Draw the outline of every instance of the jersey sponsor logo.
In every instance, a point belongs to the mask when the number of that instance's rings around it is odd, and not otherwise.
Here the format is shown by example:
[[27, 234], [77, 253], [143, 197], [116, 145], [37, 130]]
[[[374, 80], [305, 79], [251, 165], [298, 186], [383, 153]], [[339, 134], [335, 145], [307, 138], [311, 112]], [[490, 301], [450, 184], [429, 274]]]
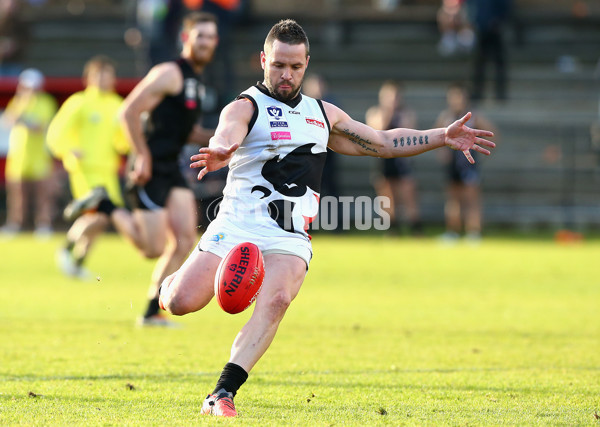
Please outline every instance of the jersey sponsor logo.
[[300, 111], [288, 110], [288, 113], [295, 115], [299, 115], [302, 113], [298, 112]]
[[267, 106], [266, 109], [268, 115], [270, 128], [288, 127], [287, 121], [281, 108], [276, 106]]
[[271, 132], [271, 140], [291, 140], [291, 133], [289, 132], [281, 131], [277, 131], [275, 132]]
[[321, 121], [314, 118], [308, 117], [306, 119], [306, 123], [317, 126], [321, 128], [325, 128], [325, 124]]

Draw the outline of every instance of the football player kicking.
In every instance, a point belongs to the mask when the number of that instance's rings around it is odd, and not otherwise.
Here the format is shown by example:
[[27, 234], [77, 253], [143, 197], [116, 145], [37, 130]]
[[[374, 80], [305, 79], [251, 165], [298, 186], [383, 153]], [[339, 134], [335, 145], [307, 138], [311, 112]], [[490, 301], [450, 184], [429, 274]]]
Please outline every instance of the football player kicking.
[[221, 416], [237, 416], [233, 398], [251, 370], [268, 348], [288, 307], [299, 291], [305, 277], [312, 254], [310, 239], [307, 233], [308, 225], [317, 212], [321, 176], [327, 149], [349, 155], [364, 155], [384, 158], [411, 156], [445, 146], [462, 151], [469, 161], [474, 162], [469, 149], [487, 155], [495, 144], [483, 138], [493, 136], [492, 132], [467, 128], [464, 123], [470, 118], [470, 112], [446, 128], [421, 131], [409, 129], [376, 130], [355, 120], [334, 105], [302, 95], [300, 91], [309, 60], [309, 43], [303, 28], [292, 20], [283, 20], [273, 26], [266, 38], [260, 58], [265, 80], [248, 89], [222, 111], [216, 132], [209, 145], [191, 157], [193, 168], [201, 168], [197, 179], [202, 179], [206, 173], [229, 165], [230, 170], [219, 213], [202, 237], [198, 246], [179, 270], [164, 280], [160, 296], [161, 305], [172, 314], [182, 315], [203, 309], [214, 296], [213, 281], [220, 261], [236, 244], [246, 241], [254, 242], [263, 251], [266, 270], [262, 290], [257, 299], [253, 314], [234, 340], [229, 359], [213, 391], [204, 401], [201, 413]]

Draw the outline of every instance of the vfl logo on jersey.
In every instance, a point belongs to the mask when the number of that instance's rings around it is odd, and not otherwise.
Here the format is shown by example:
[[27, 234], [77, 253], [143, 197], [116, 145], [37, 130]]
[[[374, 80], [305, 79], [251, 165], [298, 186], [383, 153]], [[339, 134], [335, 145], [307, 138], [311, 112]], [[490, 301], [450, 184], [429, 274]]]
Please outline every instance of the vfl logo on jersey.
[[289, 127], [285, 117], [282, 109], [278, 107], [274, 106], [265, 107], [268, 115], [270, 128]]
[[271, 140], [291, 140], [291, 133], [289, 132], [281, 131], [277, 131], [275, 132], [271, 132]]
[[306, 123], [317, 126], [321, 128], [325, 128], [325, 124], [321, 121], [314, 118], [308, 117], [306, 119]]

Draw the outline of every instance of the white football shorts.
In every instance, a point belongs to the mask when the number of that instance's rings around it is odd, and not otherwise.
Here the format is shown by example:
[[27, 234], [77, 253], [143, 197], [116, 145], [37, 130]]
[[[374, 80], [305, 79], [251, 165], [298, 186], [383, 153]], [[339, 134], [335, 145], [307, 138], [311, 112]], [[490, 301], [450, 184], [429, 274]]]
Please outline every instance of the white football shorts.
[[210, 223], [200, 240], [198, 247], [201, 251], [210, 252], [222, 258], [238, 243], [249, 242], [256, 244], [264, 255], [271, 254], [278, 254], [295, 255], [304, 260], [308, 269], [309, 264], [312, 257], [312, 246], [309, 240], [301, 235], [285, 231], [275, 224], [267, 224], [258, 226], [242, 228], [245, 224], [238, 225], [220, 215]]

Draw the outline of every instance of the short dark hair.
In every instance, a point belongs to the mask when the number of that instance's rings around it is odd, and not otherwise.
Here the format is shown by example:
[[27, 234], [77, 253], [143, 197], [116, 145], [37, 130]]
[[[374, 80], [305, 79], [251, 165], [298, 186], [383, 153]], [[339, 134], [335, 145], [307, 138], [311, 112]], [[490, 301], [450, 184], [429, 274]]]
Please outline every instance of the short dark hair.
[[272, 46], [275, 40], [291, 45], [304, 44], [306, 48], [306, 55], [308, 56], [310, 48], [308, 38], [302, 27], [293, 19], [286, 19], [280, 21], [271, 28], [265, 40], [264, 47], [264, 51], [267, 52]]
[[381, 88], [386, 87], [390, 87], [397, 91], [398, 92], [402, 92], [404, 89], [404, 84], [400, 81], [392, 79], [387, 79], [389, 80], [386, 80], [382, 83]]
[[465, 95], [469, 95], [471, 90], [468, 84], [462, 81], [454, 81], [449, 84], [448, 89], [449, 90], [458, 90], [462, 91]]
[[201, 23], [207, 23], [212, 22], [218, 25], [218, 19], [214, 14], [206, 12], [195, 11], [189, 13], [184, 16], [182, 28], [184, 32], [188, 31], [195, 25]]

